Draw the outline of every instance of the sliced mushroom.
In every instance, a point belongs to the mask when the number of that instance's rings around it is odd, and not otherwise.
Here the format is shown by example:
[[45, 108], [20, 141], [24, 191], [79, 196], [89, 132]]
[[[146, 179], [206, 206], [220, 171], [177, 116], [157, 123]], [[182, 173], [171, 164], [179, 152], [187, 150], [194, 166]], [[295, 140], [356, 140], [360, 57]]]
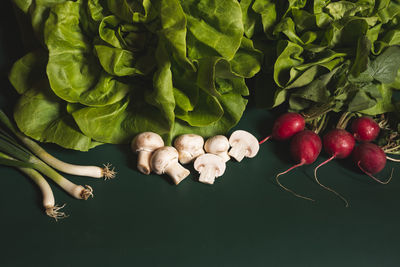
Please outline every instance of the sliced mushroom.
[[200, 173], [199, 180], [200, 182], [208, 184], [213, 184], [216, 178], [220, 176], [225, 172], [226, 166], [225, 161], [220, 157], [216, 155], [210, 153], [206, 153], [206, 154], [199, 156], [194, 162], [194, 168]]
[[174, 147], [178, 150], [179, 156], [179, 161], [181, 164], [185, 164], [189, 163], [199, 156], [205, 153], [203, 149], [204, 141], [203, 137], [200, 136], [195, 134], [185, 134], [176, 138], [174, 142]]
[[253, 135], [248, 132], [242, 130], [238, 130], [234, 132], [233, 132], [229, 139], [229, 142], [231, 146], [231, 148], [229, 152], [229, 155], [234, 158], [239, 162], [245, 157], [252, 158], [257, 154], [259, 149], [259, 145], [258, 141]]
[[221, 135], [217, 135], [208, 139], [205, 143], [204, 148], [206, 152], [214, 154], [221, 157], [226, 162], [230, 160], [230, 156], [228, 155], [228, 151], [230, 147], [229, 141], [226, 136]]
[[132, 140], [131, 145], [131, 150], [138, 154], [137, 167], [139, 171], [147, 175], [151, 173], [150, 163], [150, 159], [152, 152], [159, 148], [164, 146], [164, 142], [162, 138], [158, 134], [151, 132], [144, 132], [139, 134]]
[[170, 146], [165, 146], [160, 148], [153, 152], [150, 162], [151, 168], [154, 172], [160, 175], [165, 173], [171, 177], [176, 185], [178, 184], [190, 174], [190, 171], [180, 165], [178, 161], [178, 151], [174, 147]]

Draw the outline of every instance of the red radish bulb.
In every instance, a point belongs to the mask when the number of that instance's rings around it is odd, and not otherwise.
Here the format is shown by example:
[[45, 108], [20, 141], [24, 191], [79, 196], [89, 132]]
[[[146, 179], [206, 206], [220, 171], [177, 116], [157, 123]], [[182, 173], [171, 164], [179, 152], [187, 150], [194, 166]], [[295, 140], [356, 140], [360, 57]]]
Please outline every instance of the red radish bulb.
[[261, 144], [267, 141], [271, 137], [277, 140], [286, 140], [290, 138], [297, 133], [304, 130], [305, 125], [305, 121], [304, 117], [297, 113], [288, 112], [278, 117], [274, 123], [271, 135], [265, 138], [258, 143]]
[[315, 132], [308, 130], [303, 130], [295, 135], [292, 140], [290, 146], [292, 156], [295, 161], [300, 163], [293, 166], [284, 172], [280, 173], [276, 176], [276, 181], [282, 188], [298, 197], [313, 201], [314, 200], [307, 197], [302, 196], [287, 188], [280, 183], [278, 178], [282, 175], [287, 173], [297, 167], [304, 165], [312, 164], [317, 158], [321, 151], [322, 145], [321, 139]]
[[345, 130], [341, 129], [334, 129], [327, 133], [323, 138], [323, 143], [324, 149], [330, 156], [334, 156], [336, 158], [342, 159], [350, 156], [354, 148], [355, 144], [355, 139], [350, 133]]
[[361, 170], [370, 177], [376, 181], [382, 184], [386, 184], [390, 182], [392, 175], [390, 177], [387, 181], [384, 182], [374, 177], [373, 175], [383, 170], [386, 164], [386, 155], [380, 146], [370, 143], [362, 143], [354, 149], [353, 153], [353, 157], [354, 161]]
[[363, 142], [369, 142], [375, 140], [379, 134], [380, 130], [379, 124], [369, 117], [362, 117], [358, 118], [353, 121], [351, 126], [351, 130], [354, 136], [358, 141]]
[[322, 148], [322, 143], [320, 137], [314, 132], [309, 130], [305, 130], [296, 134], [292, 140], [290, 145], [291, 149], [291, 154], [294, 160], [304, 164], [312, 164], [316, 160], [320, 153]]
[[315, 168], [314, 172], [314, 176], [315, 180], [319, 185], [328, 190], [332, 192], [342, 199], [345, 203], [347, 208], [349, 206], [347, 200], [342, 196], [338, 193], [332, 189], [320, 183], [317, 176], [317, 170], [322, 166], [326, 164], [336, 158], [342, 159], [350, 156], [354, 148], [355, 144], [355, 139], [352, 134], [343, 129], [334, 129], [327, 133], [323, 138], [323, 144], [325, 152], [331, 157], [327, 160], [323, 162]]

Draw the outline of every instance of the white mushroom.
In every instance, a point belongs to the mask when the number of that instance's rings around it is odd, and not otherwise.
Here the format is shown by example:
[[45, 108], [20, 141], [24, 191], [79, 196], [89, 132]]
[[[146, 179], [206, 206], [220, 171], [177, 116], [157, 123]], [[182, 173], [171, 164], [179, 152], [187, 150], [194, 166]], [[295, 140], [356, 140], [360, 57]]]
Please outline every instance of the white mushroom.
[[179, 161], [181, 164], [185, 164], [189, 163], [199, 156], [205, 153], [203, 149], [204, 141], [203, 137], [200, 136], [195, 134], [185, 134], [176, 138], [174, 142], [174, 147], [178, 150], [179, 156]]
[[257, 139], [251, 134], [248, 132], [242, 130], [238, 130], [234, 132], [233, 132], [229, 139], [229, 142], [232, 148], [230, 149], [229, 154], [230, 156], [234, 158], [239, 162], [245, 157], [251, 158], [255, 156], [258, 152], [259, 148], [259, 144]]
[[194, 162], [194, 167], [200, 174], [199, 181], [203, 183], [209, 184], [213, 184], [215, 180], [215, 178], [220, 176], [225, 172], [226, 166], [225, 161], [220, 157], [216, 155], [210, 153], [206, 153], [206, 154], [199, 156]]
[[162, 138], [158, 134], [151, 132], [144, 132], [139, 134], [132, 140], [131, 145], [131, 150], [138, 154], [137, 167], [139, 171], [147, 175], [151, 173], [150, 162], [150, 158], [153, 151], [159, 148], [164, 146], [164, 142]]
[[160, 175], [165, 173], [171, 177], [176, 185], [178, 184], [190, 174], [190, 171], [181, 166], [178, 161], [178, 152], [174, 147], [170, 146], [165, 146], [158, 149], [152, 154], [150, 162], [151, 168], [154, 172]]
[[230, 156], [228, 155], [228, 151], [230, 147], [229, 141], [228, 141], [227, 137], [226, 137], [222, 135], [217, 135], [208, 139], [205, 143], [204, 148], [206, 152], [214, 154], [220, 156], [226, 162], [230, 160]]

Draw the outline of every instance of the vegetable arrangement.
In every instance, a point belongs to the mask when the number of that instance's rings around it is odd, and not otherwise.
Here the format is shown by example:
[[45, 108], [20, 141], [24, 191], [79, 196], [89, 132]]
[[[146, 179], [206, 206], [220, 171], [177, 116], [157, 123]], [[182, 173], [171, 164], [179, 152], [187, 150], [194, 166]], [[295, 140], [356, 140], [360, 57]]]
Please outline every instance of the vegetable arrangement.
[[151, 132], [144, 132], [137, 135], [131, 142], [131, 150], [138, 154], [137, 167], [140, 172], [147, 175], [152, 171], [159, 175], [166, 174], [171, 177], [176, 186], [181, 182], [190, 174], [189, 170], [182, 166], [193, 162], [194, 169], [199, 172], [199, 182], [207, 184], [214, 184], [216, 178], [222, 176], [226, 168], [226, 162], [233, 158], [240, 163], [245, 157], [252, 158], [256, 156], [259, 150], [259, 144], [256, 138], [248, 132], [241, 130], [236, 130], [231, 135], [229, 139], [222, 135], [218, 135], [211, 137], [204, 142], [203, 136], [193, 134], [183, 134], [176, 138], [174, 142], [174, 147], [170, 146], [164, 146], [162, 139], [158, 134]]
[[81, 199], [86, 200], [90, 197], [93, 197], [93, 190], [91, 186], [87, 185], [83, 186], [74, 184], [56, 171], [59, 171], [71, 174], [96, 178], [112, 179], [115, 175], [114, 169], [108, 164], [102, 168], [94, 166], [84, 166], [74, 165], [63, 162], [49, 154], [36, 143], [22, 134], [8, 118], [3, 111], [0, 110], [0, 164], [8, 166], [15, 167], [32, 179], [35, 184], [37, 184], [43, 195], [43, 205], [47, 215], [57, 220], [68, 216], [65, 213], [60, 211], [65, 205], [59, 206], [55, 205], [55, 200], [50, 186], [42, 174], [53, 180], [59, 186], [76, 199]]
[[241, 7], [237, 1], [189, 0], [138, 1], [116, 0], [103, 1], [99, 0], [13, 0], [18, 7], [31, 22], [24, 28], [25, 32], [33, 31], [37, 41], [35, 48], [15, 63], [9, 75], [12, 84], [21, 96], [15, 109], [14, 118], [20, 130], [28, 136], [42, 142], [52, 142], [64, 147], [85, 151], [102, 143], [127, 143], [137, 134], [148, 131], [157, 132], [169, 145], [175, 136], [185, 133], [193, 133], [208, 136], [225, 133], [239, 121], [246, 106], [249, 91], [244, 79], [252, 77], [261, 69], [262, 53], [254, 48], [252, 40], [244, 36]]
[[[277, 139], [282, 141], [291, 139], [290, 148], [290, 152], [293, 159], [297, 164], [282, 172], [276, 175], [276, 182], [280, 187], [296, 196], [307, 200], [314, 201], [314, 199], [301, 195], [281, 184], [279, 177], [301, 166], [314, 163], [320, 155], [322, 148], [331, 157], [318, 165], [314, 170], [314, 177], [316, 182], [325, 189], [335, 194], [345, 202], [345, 206], [348, 207], [350, 203], [343, 196], [334, 190], [320, 182], [317, 173], [318, 169], [333, 160], [347, 158], [352, 155], [355, 165], [364, 173], [380, 184], [388, 184], [393, 177], [393, 168], [390, 177], [384, 182], [373, 175], [380, 172], [386, 167], [386, 159], [394, 160], [386, 155], [383, 149], [379, 146], [371, 142], [377, 138], [380, 130], [379, 126], [374, 120], [369, 117], [360, 117], [354, 120], [352, 124], [352, 134], [345, 129], [352, 116], [345, 112], [341, 117], [335, 129], [330, 130], [324, 134], [322, 142], [319, 134], [322, 129], [319, 124], [316, 128], [309, 125], [312, 130], [304, 129], [304, 124], [301, 119], [301, 115], [294, 113], [286, 113], [277, 118], [273, 126], [273, 132], [270, 136], [278, 136]], [[362, 143], [356, 146], [356, 139]], [[259, 142], [262, 143], [270, 137], [267, 137]], [[280, 135], [286, 138], [279, 138]]]
[[[398, 74], [400, 54], [399, 41], [399, 27], [400, 1], [325, 1], [321, 0], [307, 1], [286, 1], [282, 4], [264, 0], [241, 1], [246, 36], [252, 39], [265, 53], [265, 63], [258, 80], [259, 90], [266, 98], [256, 97], [263, 100], [264, 106], [275, 107], [286, 102], [290, 110], [307, 113], [306, 118], [319, 116], [330, 111], [360, 112], [371, 116], [394, 111], [396, 106], [391, 101], [392, 91], [400, 89]], [[267, 85], [274, 87], [268, 90], [261, 88]]]
[[[338, 193], [320, 183], [317, 176], [317, 169], [332, 160], [349, 157], [354, 149], [353, 158], [357, 166], [370, 177], [381, 183], [388, 183], [391, 178], [384, 182], [372, 176], [385, 168], [386, 159], [393, 159], [384, 153], [400, 154], [399, 137], [398, 133], [400, 124], [399, 103], [395, 96], [395, 91], [399, 90], [400, 46], [400, 2], [387, 0], [379, 1], [326, 1], [322, 0], [306, 1], [288, 1], [280, 2], [264, 0], [246, 0], [240, 2], [242, 8], [245, 33], [264, 54], [264, 62], [261, 72], [257, 77], [257, 98], [260, 106], [272, 108], [282, 105], [288, 110], [302, 115], [308, 127], [318, 133], [331, 128], [328, 124], [329, 120], [334, 120], [342, 113], [336, 128], [328, 131], [323, 137], [323, 148], [330, 158], [315, 169], [315, 179], [317, 183], [341, 197], [348, 207], [347, 201]], [[271, 136], [280, 141], [295, 134], [291, 144], [292, 156], [298, 164], [288, 170], [315, 161], [321, 150], [321, 140], [313, 133], [298, 132], [305, 126], [293, 121], [296, 117], [292, 112], [277, 119]], [[351, 134], [345, 130], [348, 122], [354, 117], [363, 117], [353, 121]], [[370, 143], [363, 143], [355, 147], [355, 141], [368, 142], [375, 140], [378, 136], [377, 145]], [[277, 175], [277, 181], [284, 189], [302, 197], [280, 184], [278, 179], [286, 171]], [[361, 116], [373, 116], [378, 123], [371, 118]], [[379, 135], [379, 128], [383, 130], [383, 134]], [[267, 83], [269, 88], [265, 89]]]
[[[279, 177], [298, 167], [315, 163], [323, 148], [330, 158], [315, 167], [315, 181], [324, 188], [336, 194], [348, 205], [347, 199], [320, 182], [317, 173], [320, 167], [335, 159], [343, 159], [352, 156], [359, 169], [378, 182], [385, 184], [391, 180], [383, 181], [373, 176], [384, 168], [387, 160], [397, 160], [385, 154], [400, 154], [400, 103], [396, 98], [396, 90], [400, 90], [400, 0], [353, 0], [349, 1], [299, 0], [280, 1], [260, 0], [195, 1], [191, 0], [136, 1], [127, 0], [13, 0], [22, 15], [24, 36], [34, 36], [32, 50], [16, 62], [10, 72], [9, 79], [20, 96], [14, 111], [15, 122], [22, 133], [40, 142], [52, 142], [66, 148], [85, 151], [103, 143], [119, 144], [131, 142], [131, 149], [138, 154], [138, 170], [144, 173], [168, 174], [178, 185], [190, 172], [180, 164], [194, 163], [194, 167], [200, 174], [199, 181], [210, 184], [225, 171], [225, 164], [232, 156], [239, 162], [245, 157], [255, 157], [259, 146], [271, 138], [278, 141], [291, 140], [291, 153], [296, 165], [276, 176], [276, 182], [284, 189], [302, 198], [314, 200], [298, 194], [280, 183]], [[245, 109], [250, 94], [260, 107], [271, 108], [279, 107], [288, 111], [276, 120], [271, 135], [259, 141], [249, 133], [240, 130], [233, 133], [229, 139], [224, 135], [238, 123]], [[75, 175], [74, 167], [52, 158], [46, 163], [62, 167], [61, 171]], [[250, 91], [246, 83], [252, 77], [255, 91]], [[339, 120], [335, 128], [327, 123], [333, 120]], [[346, 130], [348, 124], [353, 118], [351, 133]], [[43, 150], [33, 148], [31, 152], [41, 154]], [[216, 162], [211, 168], [206, 162]], [[26, 138], [25, 144], [33, 141]]]

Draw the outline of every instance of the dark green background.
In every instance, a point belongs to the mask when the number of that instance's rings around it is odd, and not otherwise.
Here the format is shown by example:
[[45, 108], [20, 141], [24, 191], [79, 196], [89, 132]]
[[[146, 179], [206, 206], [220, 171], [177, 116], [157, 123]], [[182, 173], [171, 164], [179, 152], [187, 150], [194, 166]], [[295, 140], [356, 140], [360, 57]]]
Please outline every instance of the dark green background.
[[[146, 176], [139, 173], [135, 168], [136, 157], [131, 153], [127, 145], [104, 145], [85, 153], [65, 150], [52, 145], [44, 145], [51, 153], [68, 162], [83, 164], [93, 164], [112, 163], [118, 171], [118, 177], [112, 181], [66, 176], [78, 184], [90, 184], [95, 189], [95, 197], [86, 201], [74, 200], [52, 183], [57, 204], [68, 203], [64, 210], [71, 216], [66, 219], [56, 222], [45, 215], [41, 205], [41, 196], [35, 185], [27, 178], [15, 170], [7, 167], [0, 167], [0, 266], [399, 266], [400, 202], [400, 169], [396, 168], [393, 181], [389, 185], [383, 186], [375, 183], [365, 176], [360, 174], [343, 161], [334, 162], [320, 169], [320, 180], [348, 197], [350, 208], [344, 208], [343, 203], [332, 194], [323, 190], [312, 181], [314, 165], [301, 168], [281, 178], [283, 184], [318, 200], [314, 203], [296, 198], [277, 187], [273, 181], [275, 175], [290, 166], [287, 145], [271, 141], [262, 146], [256, 159], [245, 159], [242, 163], [228, 162], [226, 173], [211, 186], [198, 183], [194, 172], [178, 186], [174, 186], [167, 177], [154, 175]], [[0, 53], [1, 83], [0, 106], [11, 114], [16, 95], [7, 80], [6, 75], [13, 61], [24, 54], [9, 0], [3, 2], [0, 14]], [[268, 132], [273, 115], [267, 111], [249, 108], [236, 128], [250, 131], [260, 138]], [[388, 164], [387, 169], [379, 176], [386, 177], [395, 164]], [[324, 154], [317, 162], [327, 158]]]

